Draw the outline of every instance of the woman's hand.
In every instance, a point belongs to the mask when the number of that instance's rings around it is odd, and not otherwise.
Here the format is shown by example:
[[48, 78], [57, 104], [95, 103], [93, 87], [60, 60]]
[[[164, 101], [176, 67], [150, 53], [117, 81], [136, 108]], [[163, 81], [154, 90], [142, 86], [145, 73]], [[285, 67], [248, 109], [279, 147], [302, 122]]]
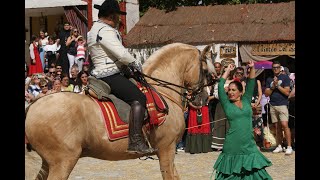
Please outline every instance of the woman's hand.
[[232, 64], [229, 64], [227, 68], [225, 70], [230, 72], [231, 71], [235, 69], [235, 64], [231, 63]]
[[254, 66], [254, 62], [251, 60], [249, 60], [248, 65], [248, 67], [252, 68]]

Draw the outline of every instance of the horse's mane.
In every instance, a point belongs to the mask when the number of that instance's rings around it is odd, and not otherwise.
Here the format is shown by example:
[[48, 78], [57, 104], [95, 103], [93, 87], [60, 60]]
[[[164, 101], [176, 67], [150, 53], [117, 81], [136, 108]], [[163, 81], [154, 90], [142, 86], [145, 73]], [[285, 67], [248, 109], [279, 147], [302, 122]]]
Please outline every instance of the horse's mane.
[[173, 44], [169, 44], [162, 47], [153, 53], [146, 61], [143, 65], [144, 68], [151, 68], [151, 72], [152, 71], [156, 68], [158, 68], [161, 66], [166, 66], [171, 60], [175, 60], [171, 58], [166, 58], [168, 57], [173, 54], [173, 55], [177, 55], [177, 52], [181, 53], [192, 50], [196, 50], [196, 48], [190, 45], [181, 43], [171, 43]]

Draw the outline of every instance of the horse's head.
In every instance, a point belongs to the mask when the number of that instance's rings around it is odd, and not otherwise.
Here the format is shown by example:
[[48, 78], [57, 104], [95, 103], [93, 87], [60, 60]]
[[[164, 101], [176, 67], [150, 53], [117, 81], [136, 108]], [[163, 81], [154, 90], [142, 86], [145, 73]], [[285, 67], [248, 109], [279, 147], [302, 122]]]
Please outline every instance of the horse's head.
[[215, 74], [216, 74], [215, 69], [212, 63], [212, 56], [213, 54], [211, 45], [207, 45], [201, 53], [198, 52], [197, 56], [193, 57], [193, 62], [189, 63], [186, 69], [184, 83], [186, 87], [193, 90], [193, 94], [195, 94], [200, 93], [207, 83], [207, 79], [208, 75]]

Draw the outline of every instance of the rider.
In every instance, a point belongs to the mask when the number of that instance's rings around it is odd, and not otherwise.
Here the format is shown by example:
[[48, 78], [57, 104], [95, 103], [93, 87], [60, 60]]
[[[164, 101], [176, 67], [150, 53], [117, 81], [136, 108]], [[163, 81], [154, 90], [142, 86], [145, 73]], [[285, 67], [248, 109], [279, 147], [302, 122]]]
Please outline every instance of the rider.
[[94, 67], [91, 72], [91, 75], [106, 82], [111, 88], [111, 93], [131, 106], [129, 121], [129, 142], [127, 152], [134, 153], [145, 154], [154, 152], [154, 148], [149, 148], [146, 144], [142, 133], [142, 129], [146, 107], [146, 97], [130, 80], [123, 75], [120, 70], [127, 66], [128, 67], [142, 71], [142, 66], [141, 62], [135, 59], [122, 44], [122, 40], [117, 28], [119, 24], [119, 19], [120, 15], [126, 15], [126, 12], [121, 12], [117, 0], [105, 0], [101, 6], [95, 4], [94, 7], [99, 10], [98, 15], [98, 20], [93, 25], [91, 29], [88, 33], [87, 44]]

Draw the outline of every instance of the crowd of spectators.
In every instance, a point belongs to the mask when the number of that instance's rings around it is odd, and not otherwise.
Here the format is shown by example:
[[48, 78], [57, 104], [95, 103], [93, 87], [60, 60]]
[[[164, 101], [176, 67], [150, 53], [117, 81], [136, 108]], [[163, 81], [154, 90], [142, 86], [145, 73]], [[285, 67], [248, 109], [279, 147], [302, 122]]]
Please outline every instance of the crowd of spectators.
[[26, 106], [37, 99], [49, 94], [64, 91], [69, 91], [82, 94], [88, 83], [87, 79], [89, 75], [88, 71], [90, 67], [88, 59], [88, 55], [86, 49], [86, 40], [79, 33], [78, 29], [72, 27], [67, 21], [60, 31], [49, 36], [46, 31], [42, 29], [40, 30], [39, 35], [32, 35], [31, 41], [29, 46], [30, 60], [30, 64], [29, 66], [25, 60], [25, 102]]

